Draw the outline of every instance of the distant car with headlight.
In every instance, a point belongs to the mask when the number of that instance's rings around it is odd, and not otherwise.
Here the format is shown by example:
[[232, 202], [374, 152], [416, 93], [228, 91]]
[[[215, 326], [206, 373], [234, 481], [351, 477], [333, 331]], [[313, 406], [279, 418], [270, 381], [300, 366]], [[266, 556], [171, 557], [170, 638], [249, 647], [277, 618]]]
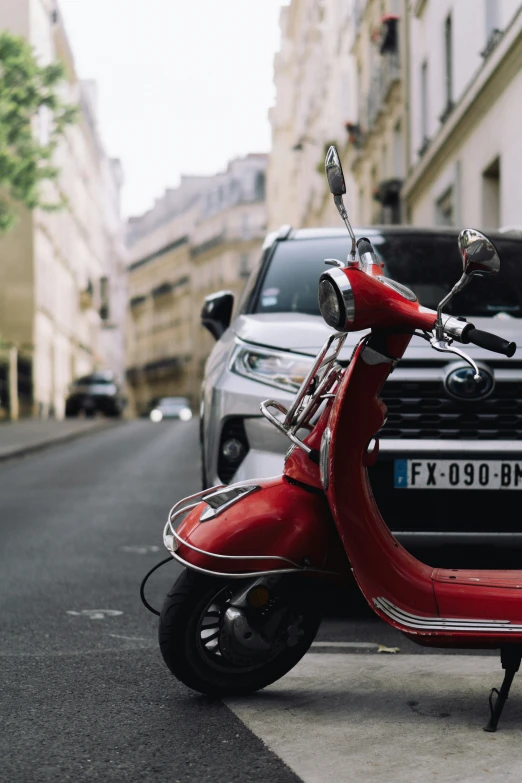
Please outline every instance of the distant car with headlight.
[[[469, 364], [437, 354], [420, 338], [414, 337], [405, 355], [384, 386], [381, 396], [388, 409], [387, 423], [379, 434], [379, 458], [368, 474], [381, 512], [403, 543], [480, 542], [522, 543], [518, 516], [498, 513], [498, 503], [513, 497], [520, 504], [522, 485], [522, 349], [510, 360], [469, 344], [465, 348], [479, 364], [482, 381], [475, 383]], [[259, 402], [270, 398], [287, 407], [331, 330], [318, 312], [318, 282], [328, 257], [345, 260], [351, 244], [345, 228], [293, 230], [287, 226], [267, 237], [261, 256], [233, 313], [232, 293], [222, 291], [207, 298], [202, 313], [202, 322], [218, 340], [206, 363], [201, 402], [201, 446], [204, 487], [281, 473], [289, 441], [260, 415]], [[455, 229], [421, 229], [408, 226], [377, 226], [354, 231], [358, 237], [367, 235], [384, 266], [383, 274], [413, 290], [424, 306], [434, 309], [462, 273]], [[478, 278], [475, 285], [459, 293], [445, 310], [449, 314], [464, 315], [479, 329], [490, 331], [522, 346], [522, 238], [520, 234], [487, 232], [500, 254], [501, 272], [496, 280]], [[362, 333], [349, 333], [339, 360], [346, 366]], [[474, 505], [482, 510], [480, 516], [473, 513]], [[499, 496], [498, 487], [508, 491]]]
[[126, 404], [112, 371], [102, 370], [77, 378], [70, 384], [69, 391], [65, 403], [65, 417], [93, 417], [97, 415], [103, 415], [113, 417], [120, 417]]
[[192, 412], [188, 398], [182, 397], [163, 397], [155, 400], [151, 403], [149, 417], [151, 421], [158, 423], [166, 419], [178, 419], [182, 421], [190, 421], [192, 418]]

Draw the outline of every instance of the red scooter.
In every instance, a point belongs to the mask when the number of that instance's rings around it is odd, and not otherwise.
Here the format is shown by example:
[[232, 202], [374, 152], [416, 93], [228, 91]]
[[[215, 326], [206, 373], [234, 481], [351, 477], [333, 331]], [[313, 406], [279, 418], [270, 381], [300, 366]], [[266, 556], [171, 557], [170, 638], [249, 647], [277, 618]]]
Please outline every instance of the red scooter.
[[[326, 157], [326, 171], [331, 193], [353, 241], [346, 263], [328, 258], [329, 269], [319, 279], [319, 305], [325, 322], [334, 329], [288, 410], [273, 400], [261, 404], [261, 413], [291, 441], [282, 476], [209, 489], [182, 500], [172, 508], [163, 534], [170, 556], [186, 567], [166, 598], [160, 617], [159, 638], [163, 658], [173, 674], [192, 689], [214, 695], [244, 694], [268, 685], [287, 673], [309, 649], [321, 620], [321, 586], [327, 583], [342, 584], [353, 576], [375, 614], [421, 646], [500, 650], [505, 676], [500, 691], [491, 691], [488, 730], [494, 732], [522, 656], [522, 571], [479, 571], [433, 568], [421, 562], [401, 546], [385, 524], [374, 501], [366, 470], [378, 457], [376, 434], [386, 421], [386, 407], [379, 398], [380, 389], [407, 348], [413, 334], [426, 338], [437, 352], [457, 354], [474, 368], [479, 381], [478, 367], [455, 343], [472, 343], [507, 356], [514, 354], [516, 345], [477, 329], [465, 320], [445, 315], [442, 308], [474, 276], [494, 275], [499, 271], [499, 259], [493, 244], [477, 230], [462, 230], [458, 240], [464, 270], [461, 278], [435, 311], [423, 307], [411, 290], [384, 276], [381, 265], [367, 238], [356, 241], [343, 204], [345, 183], [337, 151], [331, 146]], [[348, 332], [366, 330], [345, 370], [335, 361]]]

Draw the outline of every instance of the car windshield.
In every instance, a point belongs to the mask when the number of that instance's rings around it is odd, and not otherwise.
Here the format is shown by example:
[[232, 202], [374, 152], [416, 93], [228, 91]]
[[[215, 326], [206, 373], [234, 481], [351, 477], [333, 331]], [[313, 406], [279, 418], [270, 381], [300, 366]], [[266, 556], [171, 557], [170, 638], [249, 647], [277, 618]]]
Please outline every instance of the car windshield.
[[158, 402], [158, 406], [172, 407], [175, 406], [179, 407], [188, 406], [188, 401], [186, 398], [176, 397], [170, 397], [168, 398], [161, 398]]
[[[370, 237], [376, 252], [384, 264], [384, 275], [404, 284], [413, 290], [423, 306], [434, 309], [462, 275], [462, 264], [457, 245], [457, 234], [420, 234], [413, 231], [374, 235]], [[251, 312], [258, 313], [294, 312], [319, 315], [317, 295], [318, 278], [325, 269], [324, 258], [346, 259], [352, 244], [348, 237], [288, 240], [279, 243], [262, 281], [257, 297], [253, 302]], [[506, 237], [493, 239], [501, 260], [500, 274], [494, 278], [476, 278], [444, 308], [446, 313], [467, 316], [491, 316], [501, 311], [515, 317], [522, 317], [522, 241]]]
[[73, 385], [95, 385], [114, 384], [114, 380], [111, 376], [101, 375], [87, 375], [89, 376], [84, 376], [75, 380]]

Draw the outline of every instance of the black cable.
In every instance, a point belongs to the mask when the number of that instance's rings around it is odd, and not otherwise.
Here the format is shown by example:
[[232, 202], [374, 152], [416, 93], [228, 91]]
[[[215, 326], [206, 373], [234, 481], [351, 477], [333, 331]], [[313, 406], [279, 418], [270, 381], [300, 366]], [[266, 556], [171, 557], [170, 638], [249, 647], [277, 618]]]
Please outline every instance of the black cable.
[[169, 556], [153, 567], [146, 575], [142, 581], [140, 588], [140, 596], [143, 603], [147, 609], [155, 615], [160, 616], [160, 612], [154, 609], [148, 602], [145, 597], [144, 590], [146, 584], [150, 576], [160, 567], [168, 562], [173, 561], [173, 557]]

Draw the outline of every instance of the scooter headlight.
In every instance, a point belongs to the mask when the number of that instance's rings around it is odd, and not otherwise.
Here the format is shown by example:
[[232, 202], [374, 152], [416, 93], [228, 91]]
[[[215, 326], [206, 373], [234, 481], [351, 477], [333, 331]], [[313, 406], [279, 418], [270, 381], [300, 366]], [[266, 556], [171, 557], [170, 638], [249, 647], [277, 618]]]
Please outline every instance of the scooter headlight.
[[337, 331], [347, 331], [354, 320], [355, 314], [355, 308], [353, 292], [349, 281], [341, 268], [335, 268], [322, 274], [319, 282], [318, 295], [320, 311], [326, 323]]

